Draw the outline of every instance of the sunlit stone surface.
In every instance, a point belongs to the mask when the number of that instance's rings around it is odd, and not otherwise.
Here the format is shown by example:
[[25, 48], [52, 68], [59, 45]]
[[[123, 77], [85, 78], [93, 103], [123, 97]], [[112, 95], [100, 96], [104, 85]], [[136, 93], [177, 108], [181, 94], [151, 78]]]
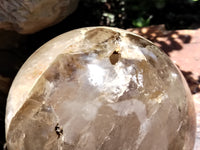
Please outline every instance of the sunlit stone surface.
[[162, 51], [150, 42], [139, 36], [123, 30], [112, 28], [99, 27], [97, 28], [85, 28], [76, 30], [60, 35], [42, 46], [30, 57], [20, 70], [13, 83], [8, 98], [6, 117], [6, 130], [7, 146], [8, 150], [192, 150], [194, 141], [195, 129], [195, 118], [194, 109], [190, 93], [185, 81], [180, 73], [174, 65]]

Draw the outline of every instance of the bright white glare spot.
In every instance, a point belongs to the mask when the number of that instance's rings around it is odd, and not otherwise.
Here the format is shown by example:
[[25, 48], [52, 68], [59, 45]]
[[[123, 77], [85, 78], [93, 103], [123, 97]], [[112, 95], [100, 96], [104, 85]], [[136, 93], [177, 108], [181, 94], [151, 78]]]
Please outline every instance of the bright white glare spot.
[[103, 82], [105, 73], [104, 69], [103, 69], [97, 65], [93, 64], [88, 64], [89, 76], [88, 80], [89, 80], [90, 83], [94, 86], [101, 85]]
[[177, 74], [172, 72], [171, 74], [173, 78], [177, 78]]

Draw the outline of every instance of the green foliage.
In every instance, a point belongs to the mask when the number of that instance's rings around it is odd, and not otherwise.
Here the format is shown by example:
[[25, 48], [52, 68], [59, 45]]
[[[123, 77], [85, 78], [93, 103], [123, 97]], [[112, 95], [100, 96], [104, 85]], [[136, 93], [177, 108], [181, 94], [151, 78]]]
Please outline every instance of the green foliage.
[[149, 26], [150, 25], [150, 21], [152, 17], [150, 16], [149, 18], [145, 19], [142, 17], [140, 17], [132, 21], [132, 24], [136, 27], [142, 27]]
[[113, 26], [124, 28], [137, 27], [141, 27], [158, 24], [165, 24], [166, 27], [172, 29], [192, 28], [196, 26], [194, 25], [200, 24], [200, 1], [198, 0], [141, 0], [81, 0], [81, 4], [89, 11], [87, 15], [92, 19], [87, 23], [92, 23], [96, 25], [100, 25]]

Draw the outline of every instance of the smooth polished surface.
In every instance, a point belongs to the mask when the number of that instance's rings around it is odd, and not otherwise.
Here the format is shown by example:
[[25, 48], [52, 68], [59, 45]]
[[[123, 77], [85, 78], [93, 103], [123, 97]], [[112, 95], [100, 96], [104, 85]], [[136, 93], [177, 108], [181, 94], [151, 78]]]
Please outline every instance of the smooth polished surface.
[[193, 148], [195, 131], [195, 115], [190, 93], [185, 81], [177, 69], [167, 56], [154, 45], [150, 42], [139, 36], [126, 31], [114, 28], [98, 27], [96, 28], [85, 28], [69, 32], [59, 36], [45, 44], [32, 55], [23, 66], [15, 79], [10, 91], [8, 99], [6, 117], [6, 134], [8, 150], [21, 149], [57, 149], [72, 150], [70, 149], [92, 150], [96, 149], [100, 150], [107, 149], [112, 150], [133, 149], [137, 150], [156, 149], [165, 150], [169, 149], [174, 150], [188, 150]]

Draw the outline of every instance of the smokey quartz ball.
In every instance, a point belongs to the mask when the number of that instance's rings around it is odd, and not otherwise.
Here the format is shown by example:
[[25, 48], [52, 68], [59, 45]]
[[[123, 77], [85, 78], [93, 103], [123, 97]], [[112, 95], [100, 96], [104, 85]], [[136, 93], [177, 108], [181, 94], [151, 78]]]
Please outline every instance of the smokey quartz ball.
[[9, 93], [6, 112], [6, 137], [8, 150], [193, 150], [195, 135], [195, 113], [189, 89], [182, 75], [169, 58], [157, 47], [152, 43], [142, 37], [121, 29], [105, 27], [91, 27], [74, 30], [61, 35], [51, 40], [38, 49], [25, 63], [18, 73], [13, 83]]

